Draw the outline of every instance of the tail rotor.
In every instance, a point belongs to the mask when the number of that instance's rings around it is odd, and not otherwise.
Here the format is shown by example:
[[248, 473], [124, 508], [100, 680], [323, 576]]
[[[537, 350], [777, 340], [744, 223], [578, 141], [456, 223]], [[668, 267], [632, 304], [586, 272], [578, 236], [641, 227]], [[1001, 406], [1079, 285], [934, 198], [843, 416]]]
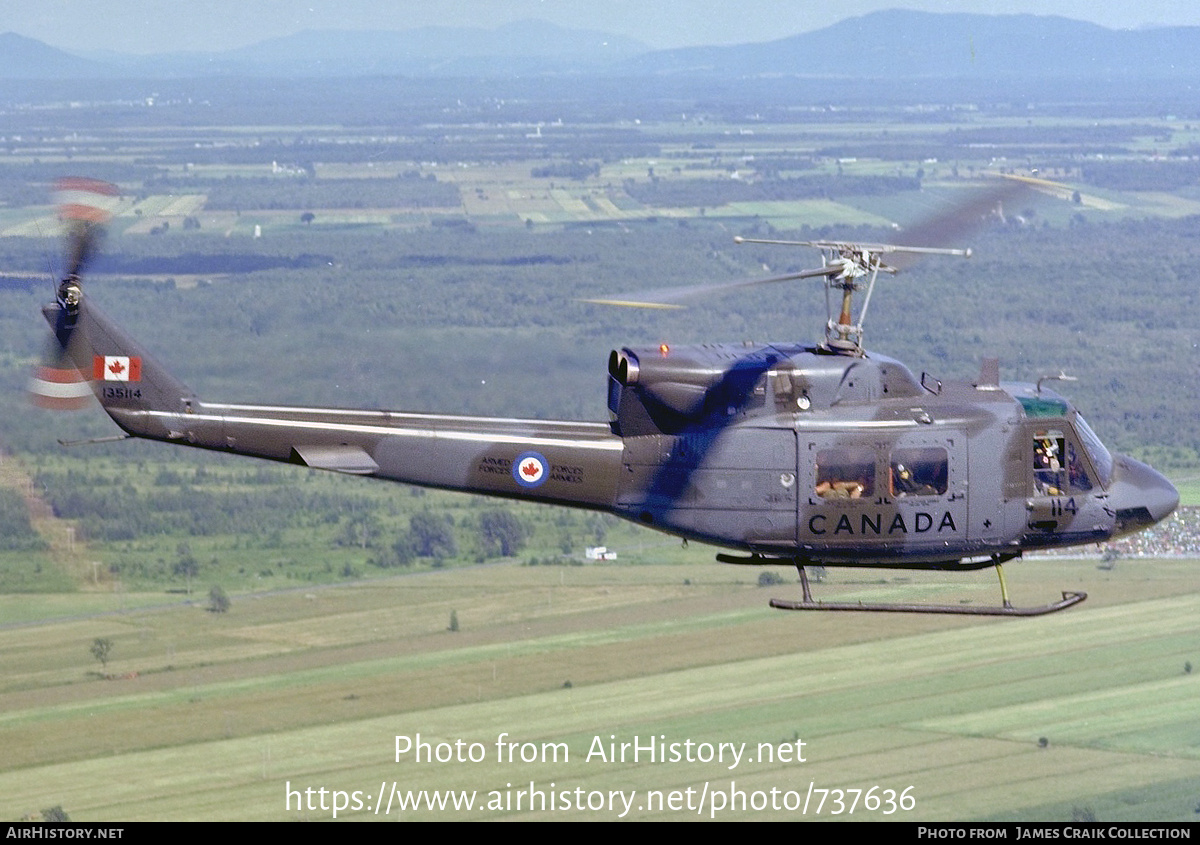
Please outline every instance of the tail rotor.
[[55, 197], [60, 219], [64, 222], [66, 241], [66, 262], [64, 275], [58, 284], [55, 303], [46, 307], [45, 312], [53, 331], [41, 360], [28, 384], [30, 400], [37, 406], [55, 410], [77, 410], [87, 406], [92, 395], [88, 374], [81, 373], [65, 352], [72, 336], [82, 295], [82, 278], [85, 268], [98, 249], [120, 192], [115, 185], [97, 180], [79, 177], [59, 179], [55, 186]]

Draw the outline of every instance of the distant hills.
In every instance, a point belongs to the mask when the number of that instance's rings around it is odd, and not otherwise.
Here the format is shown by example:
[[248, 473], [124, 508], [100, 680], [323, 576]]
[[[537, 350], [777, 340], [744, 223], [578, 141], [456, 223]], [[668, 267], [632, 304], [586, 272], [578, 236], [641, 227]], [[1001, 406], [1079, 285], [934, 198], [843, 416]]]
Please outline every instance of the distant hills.
[[1117, 30], [1059, 17], [1024, 15], [939, 14], [893, 9], [846, 20], [824, 29], [763, 43], [653, 51], [637, 40], [607, 33], [563, 28], [541, 21], [524, 21], [489, 30], [461, 27], [428, 27], [404, 31], [307, 31], [229, 51], [206, 53], [167, 53], [145, 56], [110, 54], [75, 55], [14, 33], [0, 34], [0, 79], [151, 78], [230, 76], [295, 77], [404, 76], [427, 77], [595, 74], [614, 76], [681, 75], [727, 77], [799, 76], [813, 78], [873, 79], [938, 78], [971, 79], [1023, 78], [1096, 79], [1200, 79], [1200, 27], [1168, 27], [1133, 31]]
[[35, 79], [90, 78], [103, 75], [111, 70], [103, 64], [87, 60], [52, 47], [43, 42], [10, 32], [0, 34], [0, 79]]
[[149, 55], [94, 54], [80, 57], [13, 33], [0, 34], [0, 79], [126, 78], [163, 78], [224, 76], [306, 77], [395, 76], [504, 76], [532, 74], [588, 72], [618, 65], [629, 58], [650, 51], [646, 44], [619, 35], [559, 27], [543, 21], [524, 21], [489, 30], [464, 27], [427, 27], [403, 31], [310, 30], [232, 50], [209, 53], [165, 53]]
[[890, 9], [844, 20], [825, 29], [765, 43], [669, 50], [646, 53], [626, 64], [628, 68], [650, 73], [705, 73], [722, 76], [783, 75], [854, 78], [1147, 78], [1182, 78], [1200, 76], [1200, 27], [1169, 27], [1141, 30], [1113, 30], [1089, 23], [1052, 16], [1012, 15], [942, 14]]

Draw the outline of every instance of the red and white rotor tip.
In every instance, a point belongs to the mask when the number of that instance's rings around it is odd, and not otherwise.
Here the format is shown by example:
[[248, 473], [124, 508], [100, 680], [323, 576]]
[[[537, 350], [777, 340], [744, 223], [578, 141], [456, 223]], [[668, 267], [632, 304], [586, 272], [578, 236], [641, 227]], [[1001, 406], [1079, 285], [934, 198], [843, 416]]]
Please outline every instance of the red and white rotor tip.
[[44, 364], [38, 367], [28, 383], [28, 392], [31, 402], [38, 407], [53, 410], [78, 410], [88, 406], [93, 398], [89, 382], [77, 369], [66, 362], [57, 364]]
[[87, 223], [105, 224], [112, 218], [118, 203], [120, 192], [117, 186], [103, 181], [84, 177], [64, 177], [55, 182], [55, 202], [59, 210], [59, 218], [65, 221], [75, 221]]

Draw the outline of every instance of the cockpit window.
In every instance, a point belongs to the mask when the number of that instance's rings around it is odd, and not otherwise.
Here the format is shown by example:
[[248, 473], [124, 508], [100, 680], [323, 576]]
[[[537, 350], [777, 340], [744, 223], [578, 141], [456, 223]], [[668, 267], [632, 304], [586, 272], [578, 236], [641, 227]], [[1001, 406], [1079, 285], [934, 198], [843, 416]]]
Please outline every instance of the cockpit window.
[[[1091, 491], [1095, 483], [1108, 487], [1114, 463], [1111, 454], [1081, 416], [1072, 410], [1068, 402], [1049, 391], [1042, 391], [1035, 395], [1015, 395], [1027, 418], [1045, 420], [1045, 425], [1053, 425], [1049, 418], [1060, 417], [1071, 420], [1079, 446], [1067, 427], [1040, 429], [1034, 440], [1036, 486], [1041, 494], [1058, 495], [1067, 491]], [[1086, 462], [1076, 449], [1081, 447], [1091, 464], [1090, 472]]]
[[1069, 406], [1065, 400], [1043, 395], [1032, 396], [1018, 395], [1016, 397], [1028, 418], [1064, 417], [1067, 413]]
[[1077, 414], [1074, 422], [1081, 441], [1099, 477], [1100, 483], [1107, 487], [1111, 477], [1113, 462], [1111, 454], [1085, 421], [1083, 417]]
[[1041, 429], [1036, 432], [1034, 438], [1034, 476], [1037, 495], [1056, 496], [1090, 491], [1094, 487], [1088, 468], [1074, 442], [1061, 429]]

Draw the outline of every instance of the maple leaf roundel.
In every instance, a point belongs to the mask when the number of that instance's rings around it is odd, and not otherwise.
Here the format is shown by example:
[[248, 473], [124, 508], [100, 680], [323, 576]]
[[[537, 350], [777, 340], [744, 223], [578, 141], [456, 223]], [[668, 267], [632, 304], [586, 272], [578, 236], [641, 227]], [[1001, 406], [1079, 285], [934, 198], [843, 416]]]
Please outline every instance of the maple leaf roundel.
[[539, 453], [530, 451], [520, 454], [512, 464], [512, 473], [515, 480], [522, 486], [530, 488], [538, 487], [545, 481], [548, 474], [548, 464], [544, 456]]

